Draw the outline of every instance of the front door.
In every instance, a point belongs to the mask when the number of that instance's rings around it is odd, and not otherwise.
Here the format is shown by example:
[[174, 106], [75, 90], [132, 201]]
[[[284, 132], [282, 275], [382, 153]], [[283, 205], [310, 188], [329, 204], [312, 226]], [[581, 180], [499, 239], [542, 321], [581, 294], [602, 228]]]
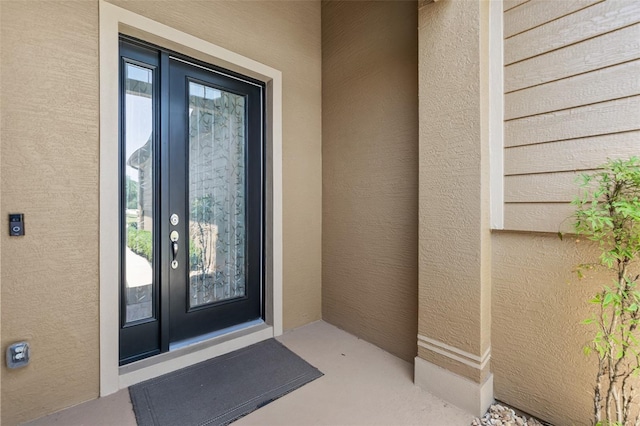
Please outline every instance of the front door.
[[263, 179], [263, 86], [258, 82], [158, 48], [123, 39], [121, 43], [121, 295], [120, 360], [123, 364], [162, 352], [231, 327], [262, 319]]

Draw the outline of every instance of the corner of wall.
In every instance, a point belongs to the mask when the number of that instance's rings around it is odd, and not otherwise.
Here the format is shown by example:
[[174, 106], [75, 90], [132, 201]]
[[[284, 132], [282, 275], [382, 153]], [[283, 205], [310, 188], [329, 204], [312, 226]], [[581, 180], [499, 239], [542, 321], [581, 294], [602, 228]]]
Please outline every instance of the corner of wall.
[[323, 231], [322, 246], [323, 274], [322, 298], [323, 319], [360, 337], [409, 362], [416, 354], [415, 337], [417, 333], [418, 193], [417, 40], [417, 2], [333, 1], [322, 4], [323, 105], [322, 149], [323, 159]]
[[[419, 314], [418, 356], [415, 360], [415, 384], [476, 415], [482, 415], [493, 399], [493, 376], [490, 371], [491, 345], [491, 219], [489, 59], [489, 2], [444, 1], [431, 4], [420, 11], [419, 30], [420, 151]], [[459, 267], [451, 269], [452, 258]]]

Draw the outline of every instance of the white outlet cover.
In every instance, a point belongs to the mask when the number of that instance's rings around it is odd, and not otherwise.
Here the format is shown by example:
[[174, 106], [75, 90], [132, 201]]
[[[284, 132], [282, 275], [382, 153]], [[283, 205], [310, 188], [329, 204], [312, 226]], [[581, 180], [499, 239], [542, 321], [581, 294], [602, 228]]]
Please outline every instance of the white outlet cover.
[[26, 366], [30, 360], [30, 346], [28, 342], [18, 342], [13, 344], [12, 344], [7, 348], [6, 355], [6, 361], [8, 369], [14, 369]]

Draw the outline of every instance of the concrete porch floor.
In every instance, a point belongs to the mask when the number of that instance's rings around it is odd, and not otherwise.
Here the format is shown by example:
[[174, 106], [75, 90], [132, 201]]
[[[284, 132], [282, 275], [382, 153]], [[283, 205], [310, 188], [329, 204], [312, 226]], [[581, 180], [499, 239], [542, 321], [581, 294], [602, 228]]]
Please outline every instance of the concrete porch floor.
[[[286, 333], [278, 339], [290, 349], [323, 372], [324, 376], [240, 419], [234, 425], [399, 425], [468, 426], [474, 417], [420, 389], [413, 384], [413, 366], [379, 348], [322, 321], [318, 321]], [[108, 425], [127, 426], [136, 424], [127, 389], [113, 395], [87, 402], [28, 423], [33, 426], [50, 425], [74, 426], [79, 425], [95, 426]]]

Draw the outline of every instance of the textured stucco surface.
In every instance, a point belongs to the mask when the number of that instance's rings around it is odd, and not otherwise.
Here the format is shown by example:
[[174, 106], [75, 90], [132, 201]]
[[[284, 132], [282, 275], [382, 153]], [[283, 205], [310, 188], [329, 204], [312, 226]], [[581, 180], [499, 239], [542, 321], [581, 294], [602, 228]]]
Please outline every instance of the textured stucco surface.
[[13, 341], [28, 340], [32, 347], [32, 364], [24, 369], [8, 371], [2, 361], [2, 423], [9, 425], [98, 396], [98, 48], [98, 2], [17, 2], [3, 1], [0, 27], [2, 43], [1, 64], [2, 177], [2, 229], [7, 229], [7, 213], [24, 212], [26, 236], [12, 239], [4, 232], [0, 233], [2, 241], [2, 352]]
[[417, 310], [417, 124], [417, 2], [353, 2], [322, 2], [323, 54], [323, 319], [408, 360], [416, 356]]
[[[27, 237], [11, 239], [2, 233], [2, 351], [11, 342], [26, 339], [32, 343], [33, 357], [30, 367], [12, 372], [2, 367], [2, 419], [7, 425], [34, 418], [97, 396], [99, 375], [98, 318], [98, 166], [99, 162], [98, 1], [1, 1], [1, 107], [2, 143], [1, 162], [2, 224], [6, 230], [8, 212], [25, 212]], [[118, 5], [271, 66], [283, 72], [284, 327], [290, 329], [321, 318], [321, 67], [320, 2], [182, 2], [118, 1]]]
[[[420, 119], [419, 234], [419, 334], [481, 357], [490, 344], [490, 253], [488, 181], [488, 145], [486, 129], [486, 61], [481, 61], [486, 49], [486, 2], [472, 1], [445, 1], [423, 5], [419, 12], [419, 115]], [[440, 364], [434, 354], [432, 362], [466, 377], [465, 368], [456, 368], [454, 363]]]
[[492, 358], [495, 397], [503, 401], [557, 425], [590, 424], [592, 409], [592, 388], [595, 376], [595, 359], [583, 356], [582, 348], [591, 339], [593, 329], [580, 323], [589, 313], [588, 299], [596, 292], [599, 284], [609, 282], [611, 277], [600, 273], [588, 274], [585, 279], [579, 281], [573, 270], [577, 264], [596, 260], [598, 255], [591, 244], [583, 240], [577, 243], [571, 237], [561, 241], [553, 234], [498, 233], [493, 235]]

